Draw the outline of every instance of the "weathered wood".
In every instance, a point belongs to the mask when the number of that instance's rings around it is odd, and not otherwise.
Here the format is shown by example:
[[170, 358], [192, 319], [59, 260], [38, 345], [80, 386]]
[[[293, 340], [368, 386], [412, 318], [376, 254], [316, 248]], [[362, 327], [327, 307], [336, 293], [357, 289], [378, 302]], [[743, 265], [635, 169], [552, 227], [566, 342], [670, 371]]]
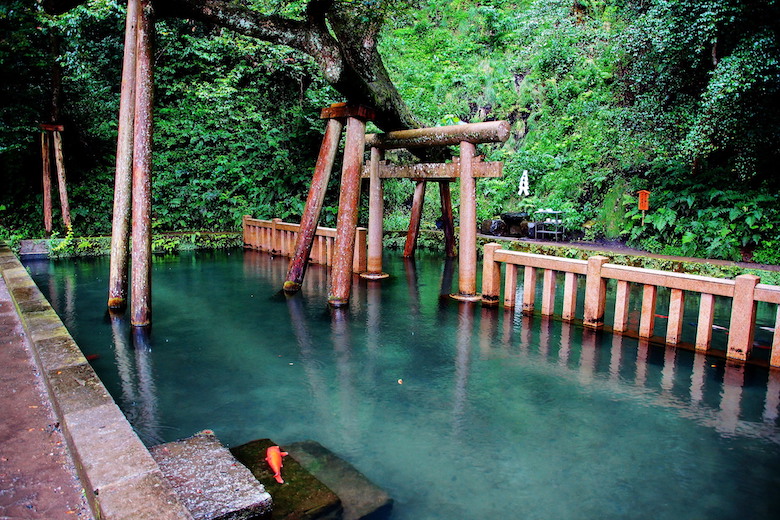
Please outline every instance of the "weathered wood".
[[666, 341], [667, 344], [674, 345], [678, 344], [681, 340], [685, 302], [685, 292], [679, 289], [672, 289], [670, 296]]
[[47, 131], [41, 132], [42, 154], [42, 178], [44, 227], [47, 235], [51, 235], [52, 231], [52, 198], [50, 152], [50, 146], [49, 135]]
[[39, 126], [43, 131], [54, 132], [63, 132], [64, 130], [64, 125], [58, 124], [40, 124]]
[[734, 280], [720, 279], [703, 276], [671, 272], [627, 266], [609, 264], [604, 266], [603, 277], [611, 279], [628, 281], [632, 283], [647, 284], [666, 287], [670, 289], [678, 289], [697, 292], [704, 292], [715, 295], [732, 297], [735, 284]]
[[403, 256], [407, 258], [414, 256], [420, 229], [423, 208], [426, 188], [427, 186], [426, 181], [420, 179], [416, 184], [413, 196], [413, 202], [411, 210], [409, 225], [406, 238]]
[[505, 308], [514, 308], [516, 304], [517, 274], [517, 265], [508, 263], [505, 265], [504, 298], [504, 304]]
[[774, 367], [780, 367], [780, 304], [777, 307], [771, 351], [770, 360], [770, 365]]
[[450, 185], [448, 181], [438, 181], [442, 214], [442, 229], [444, 236], [445, 257], [451, 258], [456, 256], [455, 247], [454, 221], [453, 216]]
[[523, 293], [523, 301], [522, 314], [533, 314], [534, 310], [536, 291], [536, 268], [529, 266], [525, 266], [524, 270]]
[[[419, 163], [411, 165], [395, 165], [384, 161], [379, 163], [378, 171], [380, 179], [397, 179], [401, 178], [435, 180], [454, 180], [460, 177], [460, 158], [454, 158], [450, 163]], [[501, 178], [503, 170], [503, 162], [484, 162], [481, 157], [474, 157], [472, 166], [473, 178]], [[362, 178], [369, 178], [370, 172], [370, 164], [366, 163], [362, 172]]]
[[133, 146], [133, 123], [135, 108], [136, 36], [140, 5], [138, 0], [128, 0], [125, 30], [124, 49], [118, 124], [118, 133], [116, 157], [114, 196], [110, 261], [108, 307], [112, 309], [123, 309], [127, 306], [130, 226], [131, 217]]
[[67, 190], [66, 172], [65, 172], [61, 134], [58, 130], [52, 133], [58, 182], [59, 196], [60, 200], [62, 217], [64, 225], [70, 230], [72, 226]]
[[595, 328], [601, 328], [604, 324], [604, 317], [606, 293], [606, 280], [603, 276], [602, 271], [604, 264], [608, 261], [607, 257], [597, 255], [589, 258], [587, 264], [585, 303], [583, 324], [588, 327]]
[[562, 319], [565, 321], [570, 321], [575, 318], [577, 295], [577, 275], [572, 272], [566, 272], [564, 278], [564, 292], [562, 314]]
[[617, 284], [613, 330], [616, 332], [625, 332], [627, 329], [629, 316], [630, 286], [629, 282], [619, 280]]
[[727, 357], [741, 361], [745, 361], [752, 349], [755, 329], [756, 305], [754, 294], [756, 286], [760, 280], [758, 276], [746, 274], [736, 277], [731, 313]]
[[494, 121], [490, 122], [474, 123], [469, 124], [395, 131], [382, 134], [370, 134], [366, 136], [366, 145], [383, 149], [389, 149], [455, 145], [464, 142], [475, 144], [493, 142], [503, 142], [508, 139], [510, 132], [510, 124], [506, 121]]
[[376, 116], [375, 111], [368, 107], [362, 105], [345, 103], [336, 103], [322, 109], [320, 117], [322, 119], [344, 119], [348, 117], [354, 117], [366, 120], [373, 120]]
[[458, 292], [456, 298], [462, 300], [478, 300], [479, 298], [476, 293], [476, 237], [477, 233], [476, 220], [476, 189], [472, 167], [476, 149], [474, 143], [466, 141], [460, 141], [460, 215], [458, 283]]
[[371, 147], [371, 159], [369, 163], [369, 209], [367, 270], [360, 276], [369, 279], [379, 279], [389, 277], [386, 273], [381, 272], [383, 268], [382, 253], [384, 203], [383, 196], [383, 185], [379, 175], [379, 164], [384, 156], [382, 150]]
[[493, 306], [498, 304], [500, 294], [501, 274], [501, 268], [499, 263], [495, 262], [494, 257], [495, 251], [500, 248], [500, 244], [496, 243], [489, 243], [484, 246], [483, 251], [482, 301], [483, 305]]
[[639, 337], [648, 338], [652, 336], [654, 331], [657, 294], [657, 286], [649, 284], [643, 285], [642, 304], [639, 331]]
[[701, 293], [700, 300], [697, 327], [696, 346], [696, 350], [705, 351], [709, 348], [711, 342], [715, 310], [715, 295], [706, 293]]
[[549, 269], [545, 269], [543, 275], [542, 304], [541, 314], [548, 316], [554, 314], [554, 303], [556, 287], [556, 271]]
[[284, 286], [284, 291], [293, 292], [299, 290], [304, 278], [314, 239], [323, 203], [339, 144], [343, 123], [337, 119], [329, 119], [316, 164], [307, 199], [295, 248], [295, 253], [291, 260]]
[[347, 126], [337, 222], [337, 232], [331, 282], [331, 287], [328, 299], [330, 306], [337, 307], [347, 305], [350, 297], [352, 281], [352, 263], [354, 255], [355, 233], [358, 217], [358, 213], [360, 189], [360, 178], [365, 139], [365, 121], [355, 117], [348, 117]]
[[132, 193], [132, 267], [131, 284], [132, 288], [131, 309], [131, 325], [138, 327], [151, 326], [151, 180], [153, 119], [152, 115], [153, 99], [153, 49], [152, 45], [153, 15], [151, 0], [140, 0], [140, 9], [137, 27], [136, 91], [134, 121], [134, 144]]

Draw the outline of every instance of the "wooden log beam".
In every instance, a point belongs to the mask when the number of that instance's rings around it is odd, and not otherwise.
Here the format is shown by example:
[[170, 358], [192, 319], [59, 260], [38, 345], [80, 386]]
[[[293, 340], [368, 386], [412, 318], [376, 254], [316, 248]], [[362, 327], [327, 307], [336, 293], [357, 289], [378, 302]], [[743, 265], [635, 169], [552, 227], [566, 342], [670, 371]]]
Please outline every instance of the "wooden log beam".
[[133, 175], [132, 182], [132, 274], [131, 325], [138, 327], [151, 326], [151, 185], [153, 109], [153, 54], [152, 37], [153, 25], [151, 0], [140, 0], [141, 8], [137, 28], [136, 90], [135, 103]]
[[369, 214], [368, 235], [367, 270], [359, 276], [368, 279], [386, 279], [389, 275], [383, 272], [382, 252], [384, 203], [383, 196], [383, 186], [379, 174], [379, 164], [382, 160], [383, 152], [376, 148], [371, 148], [371, 158], [369, 164]]
[[339, 208], [337, 218], [337, 231], [330, 289], [328, 300], [331, 307], [340, 307], [348, 304], [351, 291], [354, 248], [359, 205], [360, 185], [360, 179], [365, 140], [365, 121], [357, 117], [348, 117], [339, 201]]
[[52, 133], [58, 182], [59, 194], [63, 223], [69, 230], [72, 226], [67, 190], [66, 174], [65, 172], [61, 134], [58, 130]]
[[395, 131], [382, 134], [370, 134], [366, 136], [366, 142], [368, 146], [384, 149], [412, 148], [457, 145], [463, 142], [475, 144], [494, 142], [503, 142], [508, 139], [510, 132], [510, 124], [506, 121], [494, 121], [490, 122], [474, 123], [469, 124]]
[[406, 238], [403, 256], [407, 258], [413, 257], [415, 252], [419, 234], [427, 182], [423, 180], [417, 181], [414, 193], [409, 225]]
[[44, 226], [47, 236], [50, 236], [52, 232], [52, 223], [51, 174], [50, 151], [50, 141], [48, 131], [41, 132], [42, 170], [43, 206], [44, 220]]
[[[400, 166], [381, 161], [378, 166], [378, 174], [380, 179], [399, 179], [403, 178], [448, 181], [460, 178], [460, 158], [453, 158], [452, 162], [446, 163], [419, 163], [412, 165]], [[498, 178], [502, 176], [503, 162], [484, 162], [481, 157], [475, 157], [472, 166], [473, 178]], [[370, 178], [370, 164], [368, 162], [364, 167], [361, 178]]]
[[295, 292], [299, 290], [304, 278], [314, 239], [324, 199], [338, 148], [343, 125], [342, 121], [338, 119], [330, 119], [327, 124], [326, 130], [316, 164], [305, 207], [301, 220], [300, 230], [298, 234], [295, 252], [289, 266], [283, 289], [287, 292]]
[[133, 121], [135, 110], [136, 33], [140, 7], [139, 0], [128, 0], [125, 30], [124, 51], [118, 124], [118, 137], [117, 142], [111, 248], [110, 259], [108, 307], [112, 309], [122, 309], [127, 306], [128, 288], [129, 242], [130, 234], [133, 150]]

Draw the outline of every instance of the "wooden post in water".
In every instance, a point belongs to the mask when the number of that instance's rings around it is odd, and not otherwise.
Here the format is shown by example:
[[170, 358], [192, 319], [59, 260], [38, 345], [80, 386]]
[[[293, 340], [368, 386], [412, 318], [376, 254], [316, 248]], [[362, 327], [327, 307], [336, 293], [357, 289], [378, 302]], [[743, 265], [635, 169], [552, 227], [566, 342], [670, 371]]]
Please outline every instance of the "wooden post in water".
[[747, 274], [736, 277], [732, 304], [728, 343], [727, 358], [746, 361], [752, 347], [754, 338], [756, 314], [756, 303], [754, 299], [755, 288], [760, 280], [758, 276]]
[[135, 110], [136, 34], [140, 7], [139, 0], [128, 0], [125, 32], [122, 76], [118, 125], [118, 135], [116, 157], [115, 182], [110, 261], [108, 307], [112, 309], [123, 309], [127, 306], [128, 288], [128, 258], [130, 231], [133, 152], [133, 122]]
[[420, 229], [421, 218], [424, 204], [425, 192], [427, 185], [425, 180], [420, 179], [416, 181], [414, 193], [409, 225], [404, 250], [403, 257], [409, 258], [414, 256]]
[[151, 0], [140, 0], [140, 10], [137, 27], [136, 87], [134, 125], [134, 143], [132, 189], [132, 272], [131, 325], [138, 327], [151, 326], [151, 158], [153, 119], [152, 115], [153, 101], [153, 48], [152, 44], [153, 14]]
[[373, 118], [373, 114], [368, 111], [355, 110], [350, 112], [347, 117], [347, 125], [337, 221], [337, 226], [332, 271], [331, 286], [328, 298], [329, 304], [333, 307], [340, 307], [348, 304], [351, 290], [353, 268], [354, 248], [359, 205], [360, 187], [365, 141], [365, 128], [367, 119]]
[[319, 219], [324, 198], [338, 147], [343, 126], [342, 118], [329, 118], [322, 144], [316, 164], [304, 211], [302, 216], [294, 254], [290, 262], [286, 279], [283, 286], [284, 291], [292, 293], [299, 290], [303, 281]]
[[597, 255], [589, 258], [587, 267], [585, 301], [583, 325], [587, 327], [596, 328], [602, 328], [604, 324], [604, 317], [606, 294], [606, 281], [601, 275], [602, 266], [610, 259], [604, 256]]
[[476, 188], [473, 173], [473, 163], [476, 153], [476, 145], [467, 141], [461, 141], [459, 166], [460, 172], [460, 217], [459, 250], [458, 293], [451, 296], [456, 299], [462, 301], [477, 301], [481, 298], [476, 291], [476, 265], [477, 261], [476, 250]]
[[61, 135], [60, 130], [54, 130], [52, 133], [58, 182], [59, 194], [63, 222], [69, 231], [72, 225], [67, 192], [66, 176], [65, 171]]
[[52, 211], [51, 188], [51, 177], [50, 148], [49, 135], [46, 130], [42, 130], [41, 134], [42, 150], [42, 177], [43, 199], [44, 226], [47, 236], [50, 236], [52, 232]]
[[383, 185], [379, 175], [379, 163], [383, 158], [384, 152], [376, 147], [372, 147], [369, 168], [369, 213], [368, 236], [367, 270], [359, 275], [363, 278], [375, 280], [386, 278], [390, 275], [383, 272], [382, 253], [384, 201], [383, 196]]
[[439, 188], [442, 213], [442, 229], [445, 241], [445, 255], [449, 258], [456, 257], [455, 246], [454, 223], [453, 216], [450, 185], [449, 181], [439, 181]]
[[483, 266], [482, 303], [486, 306], [494, 306], [498, 305], [500, 293], [501, 277], [501, 268], [500, 264], [494, 260], [495, 251], [500, 248], [500, 244], [496, 243], [490, 243], [484, 245], [483, 256]]

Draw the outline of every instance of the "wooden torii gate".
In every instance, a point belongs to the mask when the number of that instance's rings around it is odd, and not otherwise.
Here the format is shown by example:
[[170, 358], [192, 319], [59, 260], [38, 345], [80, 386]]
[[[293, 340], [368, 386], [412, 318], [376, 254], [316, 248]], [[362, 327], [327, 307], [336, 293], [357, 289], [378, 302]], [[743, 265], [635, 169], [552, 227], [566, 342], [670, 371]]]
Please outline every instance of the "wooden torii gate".
[[[509, 136], [510, 127], [507, 121], [501, 121], [399, 131], [365, 136], [365, 121], [374, 115], [369, 109], [353, 105], [337, 104], [323, 110], [321, 117], [329, 119], [300, 226], [295, 253], [290, 263], [284, 287], [285, 292], [295, 292], [299, 290], [305, 274], [328, 179], [331, 171], [344, 119], [348, 122], [337, 222], [336, 250], [328, 299], [330, 306], [339, 307], [348, 304], [351, 289], [355, 228], [357, 221], [362, 157], [366, 143], [371, 147], [371, 158], [365, 175], [369, 178], [368, 270], [360, 276], [377, 280], [386, 276], [382, 271], [383, 200], [382, 178], [409, 178], [418, 180], [413, 213], [407, 243], [412, 253], [416, 242], [426, 180], [439, 181], [445, 220], [445, 237], [453, 225], [448, 182], [460, 178], [461, 213], [458, 293], [451, 296], [462, 301], [476, 301], [480, 299], [476, 292], [476, 220], [475, 177], [497, 177], [501, 175], [501, 163], [485, 163], [476, 156], [476, 143], [504, 142]], [[417, 165], [409, 167], [393, 166], [382, 162], [383, 152], [388, 149], [429, 147], [460, 145], [460, 156], [450, 163]], [[451, 255], [454, 233], [450, 232], [447, 247]]]

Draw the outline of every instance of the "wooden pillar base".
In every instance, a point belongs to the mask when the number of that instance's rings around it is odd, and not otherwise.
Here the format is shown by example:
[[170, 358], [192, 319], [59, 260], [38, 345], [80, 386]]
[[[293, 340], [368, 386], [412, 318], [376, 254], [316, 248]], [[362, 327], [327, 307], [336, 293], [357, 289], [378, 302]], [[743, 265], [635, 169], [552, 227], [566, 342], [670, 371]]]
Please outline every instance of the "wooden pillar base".
[[383, 272], [364, 272], [359, 275], [362, 279], [375, 280], [379, 280], [387, 278], [391, 275]]
[[450, 294], [450, 298], [454, 299], [461, 302], [482, 302], [482, 295], [478, 293], [474, 294], [466, 294], [454, 293]]

